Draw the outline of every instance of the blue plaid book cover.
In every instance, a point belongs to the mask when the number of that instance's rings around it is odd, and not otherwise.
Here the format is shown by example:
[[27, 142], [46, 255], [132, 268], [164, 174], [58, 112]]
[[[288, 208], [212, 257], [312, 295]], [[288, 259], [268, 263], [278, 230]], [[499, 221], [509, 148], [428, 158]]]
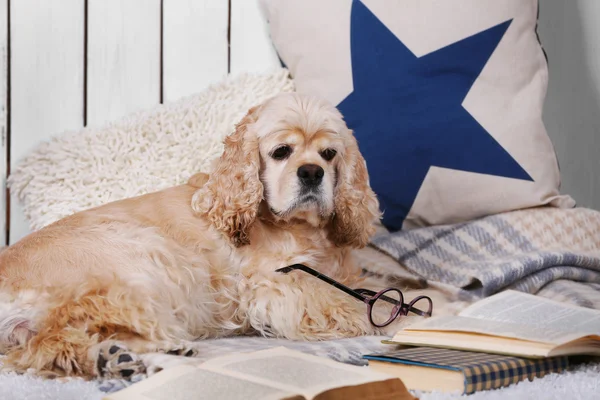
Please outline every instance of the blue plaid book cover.
[[560, 372], [568, 368], [569, 362], [568, 356], [539, 359], [530, 359], [500, 355], [447, 349], [423, 347], [412, 347], [382, 354], [364, 355], [365, 359], [425, 367], [437, 368], [462, 372], [464, 376], [464, 394], [471, 394], [475, 392], [505, 387], [523, 380], [532, 380], [553, 372]]

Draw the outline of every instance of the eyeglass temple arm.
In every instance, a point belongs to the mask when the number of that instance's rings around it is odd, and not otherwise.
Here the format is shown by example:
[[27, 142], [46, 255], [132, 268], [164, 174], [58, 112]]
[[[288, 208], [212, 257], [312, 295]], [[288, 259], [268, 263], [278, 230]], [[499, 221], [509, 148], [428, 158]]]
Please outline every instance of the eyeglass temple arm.
[[295, 264], [285, 267], [276, 270], [276, 272], [284, 273], [288, 273], [294, 270], [299, 269], [320, 279], [341, 290], [346, 293], [363, 302], [368, 300], [352, 289], [332, 279], [327, 276], [322, 274], [315, 270], [302, 264]]

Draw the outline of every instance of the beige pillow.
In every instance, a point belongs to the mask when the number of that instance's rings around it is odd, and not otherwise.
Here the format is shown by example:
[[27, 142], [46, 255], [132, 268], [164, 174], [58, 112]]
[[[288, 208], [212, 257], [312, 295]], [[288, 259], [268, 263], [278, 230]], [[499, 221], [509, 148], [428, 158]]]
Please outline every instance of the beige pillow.
[[299, 92], [321, 95], [337, 105], [356, 135], [369, 169], [371, 183], [381, 202], [385, 225], [391, 230], [464, 221], [491, 214], [548, 204], [560, 207], [574, 207], [574, 200], [559, 193], [560, 175], [554, 150], [541, 119], [548, 78], [546, 60], [536, 34], [538, 0], [261, 0], [270, 25], [271, 37], [282, 61], [290, 71]]

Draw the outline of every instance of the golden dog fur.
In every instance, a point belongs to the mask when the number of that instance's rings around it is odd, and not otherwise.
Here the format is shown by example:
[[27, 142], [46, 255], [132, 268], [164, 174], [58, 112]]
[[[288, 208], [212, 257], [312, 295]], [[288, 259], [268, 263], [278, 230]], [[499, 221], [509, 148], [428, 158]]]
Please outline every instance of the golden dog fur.
[[[364, 304], [305, 273], [278, 274], [274, 269], [301, 262], [348, 284], [357, 284], [359, 271], [352, 261], [352, 248], [365, 247], [379, 218], [378, 203], [369, 185], [366, 167], [354, 137], [335, 108], [319, 99], [293, 94], [280, 95], [251, 110], [226, 140], [224, 152], [210, 176], [194, 175], [186, 185], [116, 202], [69, 216], [32, 234], [0, 253], [0, 350], [8, 353], [8, 366], [20, 372], [33, 369], [39, 374], [121, 377], [144, 372], [148, 362], [135, 354], [186, 350], [185, 342], [203, 338], [254, 333], [298, 340], [319, 340], [381, 333], [369, 323]], [[319, 190], [302, 201], [297, 169], [308, 164], [320, 166], [324, 173]], [[292, 152], [283, 159], [274, 159], [273, 152], [284, 146], [280, 153]]]

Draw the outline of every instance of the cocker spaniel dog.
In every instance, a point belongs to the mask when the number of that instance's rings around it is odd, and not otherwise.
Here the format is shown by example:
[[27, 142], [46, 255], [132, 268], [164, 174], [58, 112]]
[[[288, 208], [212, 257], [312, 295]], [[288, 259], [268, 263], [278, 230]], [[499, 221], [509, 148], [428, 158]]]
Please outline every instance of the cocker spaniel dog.
[[226, 141], [223, 155], [216, 162], [210, 177], [199, 174], [187, 184], [73, 214], [32, 234], [0, 253], [0, 352], [6, 352], [8, 366], [18, 372], [31, 371], [44, 376], [127, 377], [146, 371], [150, 354], [194, 354], [185, 343], [202, 338], [255, 333], [297, 340], [319, 340], [381, 333], [370, 323], [363, 303], [303, 272], [281, 274], [274, 270], [299, 262], [350, 285], [357, 283], [359, 272], [352, 259], [352, 249], [365, 247], [380, 216], [378, 202], [369, 184], [366, 166], [355, 139], [337, 109], [320, 99], [295, 94], [281, 94], [250, 110]]

